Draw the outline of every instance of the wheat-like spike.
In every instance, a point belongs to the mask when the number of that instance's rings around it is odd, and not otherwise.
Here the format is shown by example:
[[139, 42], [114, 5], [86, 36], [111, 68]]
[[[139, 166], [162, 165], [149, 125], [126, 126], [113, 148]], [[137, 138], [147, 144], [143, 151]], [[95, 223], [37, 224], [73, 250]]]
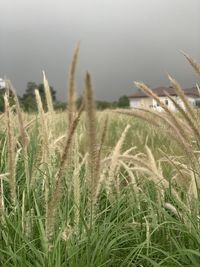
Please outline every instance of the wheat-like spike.
[[79, 42], [74, 52], [70, 68], [69, 75], [68, 93], [68, 118], [69, 128], [71, 124], [75, 115], [76, 111], [76, 90], [75, 79], [76, 69], [79, 53], [80, 48], [80, 44]]
[[98, 156], [97, 149], [97, 122], [96, 115], [95, 104], [93, 96], [93, 92], [92, 87], [91, 78], [89, 73], [86, 74], [85, 83], [85, 103], [87, 118], [87, 133], [88, 139], [89, 159], [88, 157], [89, 163], [89, 172], [88, 183], [90, 195], [90, 201], [92, 214], [94, 211], [94, 205], [96, 190], [100, 177], [100, 176], [97, 172], [97, 160]]
[[53, 114], [54, 110], [53, 105], [52, 97], [49, 84], [44, 71], [43, 72], [43, 80], [45, 95], [47, 103], [47, 107], [50, 114]]
[[56, 182], [55, 189], [54, 193], [49, 201], [48, 208], [48, 210], [46, 220], [46, 228], [47, 238], [50, 239], [53, 233], [55, 222], [56, 213], [58, 209], [60, 201], [61, 198], [63, 193], [62, 194], [61, 181], [63, 174], [64, 176], [65, 164], [66, 163], [68, 156], [70, 147], [72, 139], [73, 136], [81, 116], [83, 109], [83, 105], [82, 105], [78, 113], [77, 117], [76, 117], [71, 125], [66, 141], [61, 158], [60, 164], [56, 178]]
[[150, 165], [153, 172], [157, 172], [161, 177], [163, 175], [158, 168], [157, 165], [156, 161], [150, 148], [146, 145], [145, 148], [148, 158], [149, 164]]
[[[43, 145], [43, 149], [42, 160], [44, 164], [47, 164], [49, 159], [49, 141], [48, 134], [47, 123], [45, 119], [45, 115], [40, 95], [38, 90], [36, 88], [35, 90], [36, 101], [37, 105], [39, 114], [40, 115], [41, 125], [42, 132], [41, 133]], [[45, 209], [47, 215], [48, 207], [49, 189], [49, 181], [46, 169], [44, 172], [44, 183], [45, 191], [44, 195], [45, 199]]]
[[177, 216], [179, 215], [179, 214], [176, 208], [170, 203], [166, 203], [168, 202], [164, 203], [164, 208], [169, 210], [174, 214]]
[[[77, 64], [79, 53], [80, 47], [80, 43], [78, 43], [76, 48], [75, 48], [72, 60], [70, 67], [68, 78], [68, 93], [67, 91], [68, 97], [68, 103], [67, 107], [68, 111], [68, 129], [70, 129], [71, 124], [73, 121], [76, 115], [77, 108], [76, 107], [76, 79], [75, 79]], [[71, 175], [73, 171], [73, 167], [74, 157], [75, 159], [76, 155], [74, 155], [74, 150], [75, 142], [76, 141], [72, 140], [71, 147], [69, 153], [68, 160], [69, 170], [68, 168], [70, 175]]]
[[188, 189], [188, 193], [192, 195], [193, 198], [198, 199], [198, 191], [199, 187], [198, 189], [198, 184], [195, 178], [194, 172], [192, 171], [190, 171], [191, 175], [191, 179], [190, 184]]
[[190, 64], [196, 72], [199, 76], [200, 74], [200, 66], [198, 62], [197, 62], [191, 57], [187, 54], [185, 52], [181, 51], [181, 52], [185, 57]]
[[38, 111], [40, 116], [42, 131], [41, 135], [42, 134], [44, 146], [44, 160], [46, 163], [49, 156], [49, 143], [48, 130], [46, 121], [45, 116], [45, 115], [41, 98], [38, 89], [35, 89], [36, 103], [37, 103]]
[[11, 196], [11, 201], [14, 207], [16, 204], [16, 179], [15, 174], [16, 176], [15, 169], [15, 141], [13, 125], [11, 109], [9, 104], [7, 92], [4, 96], [5, 110], [6, 119], [7, 135], [7, 139], [8, 145], [7, 143], [8, 153], [8, 162], [9, 180]]
[[22, 149], [24, 160], [25, 171], [26, 177], [26, 181], [28, 194], [29, 196], [30, 186], [30, 179], [31, 179], [29, 171], [28, 162], [28, 154], [27, 149], [29, 141], [29, 139], [24, 125], [22, 113], [19, 101], [15, 90], [10, 80], [7, 80], [8, 87], [9, 87], [12, 92], [13, 93], [16, 106], [17, 116], [18, 116], [19, 128], [21, 138], [22, 142]]
[[29, 171], [28, 160], [28, 150], [29, 139], [24, 125], [22, 113], [20, 105], [16, 92], [12, 86], [11, 82], [9, 81], [13, 92], [15, 101], [17, 114], [18, 118], [19, 125], [19, 129], [22, 142], [22, 149], [24, 160], [25, 171], [26, 177], [26, 182], [28, 195], [29, 195], [30, 189], [31, 179]]

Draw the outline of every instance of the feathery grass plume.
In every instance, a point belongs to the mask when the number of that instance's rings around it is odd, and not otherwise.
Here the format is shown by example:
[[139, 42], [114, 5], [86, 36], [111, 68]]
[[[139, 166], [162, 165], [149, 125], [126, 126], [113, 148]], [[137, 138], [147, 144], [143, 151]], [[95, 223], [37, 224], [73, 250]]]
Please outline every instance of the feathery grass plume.
[[158, 128], [159, 124], [154, 118], [148, 117], [147, 116], [145, 112], [140, 112], [142, 111], [135, 109], [137, 110], [129, 110], [121, 109], [117, 109], [112, 111], [114, 112], [130, 116], [133, 116], [147, 122], [151, 125], [157, 126]]
[[15, 154], [15, 142], [14, 131], [13, 126], [14, 124], [12, 120], [12, 114], [8, 99], [8, 95], [6, 92], [4, 96], [5, 110], [6, 123], [7, 133], [7, 141], [8, 159], [8, 163], [9, 181], [11, 197], [11, 201], [14, 207], [16, 204], [16, 197], [17, 199], [16, 192], [16, 177]]
[[[125, 110], [117, 109], [115, 112], [128, 115], [133, 116], [142, 120], [145, 121], [151, 125], [158, 127], [163, 130], [161, 127], [165, 125], [169, 126], [165, 132], [166, 132], [172, 136], [172, 137], [185, 152], [189, 155], [193, 152], [188, 141], [188, 137], [186, 138], [188, 135], [187, 131], [182, 137], [182, 133], [180, 131], [166, 115], [167, 114], [161, 114], [152, 110], [148, 109], [138, 108], [135, 110]], [[184, 128], [186, 132], [186, 128], [184, 126]]]
[[28, 162], [28, 154], [27, 147], [28, 149], [29, 140], [25, 127], [24, 123], [21, 109], [19, 101], [15, 90], [10, 80], [7, 80], [9, 87], [14, 95], [15, 104], [16, 106], [16, 110], [18, 118], [19, 126], [19, 130], [21, 138], [22, 151], [24, 160], [25, 172], [26, 178], [26, 182], [28, 194], [29, 196], [30, 188], [31, 178], [30, 176]]
[[59, 167], [58, 172], [56, 176], [56, 181], [55, 188], [54, 192], [49, 200], [48, 209], [46, 220], [46, 228], [47, 238], [50, 239], [53, 233], [54, 227], [55, 227], [55, 223], [56, 213], [58, 209], [62, 195], [63, 195], [61, 185], [61, 180], [64, 174], [66, 161], [67, 161], [70, 148], [71, 142], [82, 113], [84, 107], [81, 104], [81, 107], [76, 117], [71, 125], [66, 141], [61, 158]]
[[170, 210], [174, 215], [179, 216], [179, 214], [176, 208], [170, 203], [166, 202], [165, 204], [164, 202], [164, 208]]
[[179, 97], [180, 97], [184, 104], [186, 109], [191, 117], [191, 120], [197, 121], [196, 119], [196, 115], [193, 108], [189, 102], [186, 96], [185, 95], [183, 90], [178, 82], [169, 75], [168, 76], [168, 77], [175, 91]]
[[[96, 191], [99, 181], [100, 177], [99, 173], [96, 172], [98, 171], [97, 164], [98, 155], [97, 146], [97, 124], [96, 113], [95, 104], [93, 96], [93, 92], [90, 74], [88, 73], [86, 74], [85, 83], [85, 104], [87, 119], [87, 126], [88, 148], [89, 152], [88, 163], [88, 168], [89, 166], [87, 181], [88, 179], [88, 187], [90, 194], [89, 198], [90, 202], [91, 214], [92, 217], [93, 216], [95, 200]], [[91, 222], [93, 219], [91, 216]]]
[[43, 159], [46, 163], [49, 156], [49, 140], [47, 124], [46, 122], [45, 115], [42, 102], [41, 99], [38, 89], [35, 89], [36, 103], [37, 103], [38, 111], [40, 116], [42, 131], [41, 133], [43, 142], [44, 144]]
[[46, 78], [45, 72], [43, 70], [43, 80], [45, 95], [47, 103], [48, 112], [52, 115], [54, 111], [52, 97], [50, 87], [47, 79]]
[[[49, 159], [49, 139], [47, 125], [45, 118], [45, 116], [41, 99], [38, 89], [35, 89], [35, 91], [36, 101], [40, 118], [41, 122], [41, 127], [42, 131], [41, 132], [43, 146], [42, 144], [42, 160], [43, 164], [47, 164]], [[44, 192], [45, 200], [45, 207], [46, 215], [48, 210], [49, 191], [49, 181], [47, 173], [47, 170], [45, 170], [44, 173], [44, 182], [45, 194]]]
[[183, 117], [189, 126], [191, 130], [192, 130], [194, 135], [195, 135], [198, 140], [200, 140], [200, 132], [198, 127], [196, 126], [197, 122], [192, 119], [188, 114], [175, 100], [166, 92], [166, 96], [169, 98], [176, 108], [180, 113]]
[[152, 90], [143, 83], [137, 82], [135, 82], [136, 87], [138, 87], [140, 89], [150, 97], [151, 97], [156, 100], [159, 104], [170, 117], [172, 122], [175, 126], [180, 136], [181, 134], [186, 141], [188, 139], [187, 135], [184, 130], [184, 129], [181, 124], [178, 120], [175, 114], [169, 110], [169, 109], [160, 99]]
[[191, 169], [190, 174], [191, 172], [191, 179], [189, 187], [188, 192], [193, 198], [198, 199], [198, 191], [199, 187], [198, 189], [198, 183], [200, 186], [200, 181], [197, 182], [196, 177], [194, 174], [194, 173]]
[[[68, 114], [68, 129], [70, 129], [70, 127], [76, 115], [77, 108], [76, 107], [76, 84], [75, 80], [76, 70], [79, 53], [80, 47], [80, 43], [78, 43], [76, 48], [75, 48], [72, 60], [70, 67], [68, 78], [68, 88], [67, 92], [68, 96], [67, 106]], [[69, 169], [68, 167], [69, 175], [70, 176], [72, 176], [73, 170], [73, 163], [76, 157], [76, 156], [74, 153], [75, 142], [73, 139], [71, 142], [71, 145], [68, 157], [68, 161]]]
[[185, 52], [181, 51], [181, 52], [185, 57], [190, 64], [196, 72], [199, 76], [200, 74], [200, 66], [198, 62], [197, 62], [191, 57], [187, 54]]
[[140, 205], [139, 192], [139, 188], [137, 184], [136, 178], [132, 170], [129, 165], [122, 160], [119, 160], [120, 165], [124, 168], [128, 175], [128, 180], [126, 177], [126, 185], [131, 187], [133, 189], [134, 195], [134, 197], [133, 195], [135, 202], [136, 200], [136, 207], [137, 207], [139, 211], [140, 209]]
[[[134, 166], [132, 169], [138, 171], [142, 173], [146, 173], [150, 179], [154, 182], [155, 185], [159, 185], [158, 189], [159, 189], [158, 193], [162, 193], [160, 194], [163, 195], [163, 190], [169, 188], [169, 181], [163, 176], [161, 168], [157, 166], [153, 155], [149, 148], [147, 151], [147, 157], [130, 156], [126, 156], [122, 155], [118, 158], [125, 161], [133, 162]], [[178, 204], [186, 211], [190, 210], [189, 209], [189, 208], [181, 199], [177, 191], [171, 186], [171, 192], [178, 202]]]
[[143, 172], [149, 175], [152, 181], [156, 184], [161, 184], [161, 185], [163, 189], [167, 189], [169, 187], [169, 183], [163, 176], [160, 170], [155, 163], [152, 165], [153, 160], [151, 159], [154, 158], [151, 152], [149, 153], [148, 151], [149, 155], [147, 155], [147, 157], [130, 156], [119, 156], [120, 159], [126, 161], [127, 159], [130, 163], [132, 161], [134, 165], [133, 169], [138, 171]]
[[130, 125], [127, 125], [125, 129], [122, 133], [116, 145], [112, 154], [112, 156], [109, 170], [108, 175], [108, 177], [106, 183], [106, 189], [108, 196], [112, 202], [113, 196], [112, 192], [113, 190], [112, 185], [114, 184], [116, 188], [118, 194], [119, 192], [119, 180], [118, 182], [115, 178], [115, 171], [118, 164], [118, 160], [120, 155], [121, 149], [125, 139], [127, 133], [130, 127]]
[[69, 128], [74, 118], [76, 111], [76, 88], [75, 79], [76, 69], [79, 53], [80, 48], [80, 44], [79, 42], [74, 52], [73, 57], [71, 64], [69, 73], [68, 92], [68, 118]]

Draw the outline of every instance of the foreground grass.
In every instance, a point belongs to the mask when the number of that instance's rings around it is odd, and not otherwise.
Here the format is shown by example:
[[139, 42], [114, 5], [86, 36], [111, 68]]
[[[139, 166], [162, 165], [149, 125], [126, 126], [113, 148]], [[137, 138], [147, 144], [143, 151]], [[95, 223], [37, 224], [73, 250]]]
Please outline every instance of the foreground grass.
[[[5, 96], [5, 111], [0, 118], [0, 249], [0, 266], [78, 266], [134, 267], [159, 266], [168, 267], [187, 266], [200, 267], [200, 140], [200, 116], [198, 110], [194, 110], [187, 101], [178, 82], [169, 77], [176, 92], [185, 105], [185, 110], [175, 102], [178, 113], [171, 113], [163, 103], [158, 103], [166, 111], [161, 114], [150, 110], [121, 110], [96, 112], [94, 102], [91, 79], [89, 74], [86, 75], [85, 84], [84, 101], [77, 112], [75, 104], [74, 76], [79, 47], [76, 48], [71, 67], [68, 98], [69, 102], [68, 112], [55, 113], [45, 75], [44, 80], [48, 111], [44, 112], [39, 92], [35, 90], [39, 114], [24, 114], [15, 95], [15, 106], [10, 106], [8, 92], [13, 89], [10, 83]], [[138, 87], [151, 97], [158, 101], [157, 97], [145, 84], [137, 83]], [[186, 55], [196, 71], [200, 73], [199, 65]]]
[[[170, 188], [164, 193], [164, 200], [160, 194], [160, 185], [156, 185], [146, 175], [129, 164], [129, 171], [135, 175], [137, 182], [137, 192], [135, 185], [126, 180], [130, 174], [121, 166], [115, 173], [115, 179], [120, 179], [120, 193], [114, 193], [114, 199], [109, 199], [105, 187], [101, 189], [95, 209], [95, 219], [91, 224], [91, 216], [88, 206], [88, 192], [86, 182], [86, 167], [84, 163], [79, 171], [80, 192], [79, 217], [78, 224], [75, 218], [75, 200], [72, 180], [75, 179], [75, 173], [66, 169], [62, 187], [63, 193], [57, 214], [56, 224], [52, 237], [48, 239], [45, 228], [45, 208], [44, 175], [53, 183], [60, 157], [60, 151], [63, 145], [63, 140], [56, 144], [51, 159], [51, 163], [45, 166], [42, 162], [41, 156], [43, 147], [40, 132], [40, 123], [36, 117], [28, 131], [29, 139], [28, 156], [27, 160], [30, 174], [34, 180], [34, 184], [28, 196], [26, 181], [23, 155], [18, 151], [16, 166], [17, 202], [14, 207], [11, 203], [7, 178], [1, 180], [3, 205], [1, 215], [0, 261], [2, 266], [199, 266], [200, 254], [199, 250], [200, 244], [199, 220], [186, 211], [176, 208], [180, 214], [175, 214], [169, 209], [164, 208], [164, 203], [169, 202], [176, 207], [181, 205], [171, 193]], [[109, 157], [127, 123], [131, 126], [124, 142], [121, 154], [131, 148], [136, 147], [131, 154], [132, 156], [145, 151], [145, 146], [148, 145], [157, 158], [163, 158], [163, 153], [179, 155], [180, 149], [168, 138], [143, 122], [128, 116], [110, 114], [109, 123], [107, 134], [102, 153], [102, 161]], [[79, 165], [87, 150], [85, 142], [87, 132], [85, 127], [84, 117], [77, 130], [79, 153], [78, 160]], [[1, 174], [7, 173], [7, 154], [6, 150], [7, 138], [3, 127], [1, 133]], [[54, 140], [56, 140], [66, 132], [65, 113], [55, 115], [54, 121], [56, 126]], [[163, 164], [163, 172], [167, 175], [172, 175], [174, 169], [169, 165]], [[99, 113], [99, 127], [101, 129], [102, 117], [107, 115]], [[199, 201], [196, 201], [196, 209], [199, 210]], [[110, 166], [105, 166], [101, 172]]]

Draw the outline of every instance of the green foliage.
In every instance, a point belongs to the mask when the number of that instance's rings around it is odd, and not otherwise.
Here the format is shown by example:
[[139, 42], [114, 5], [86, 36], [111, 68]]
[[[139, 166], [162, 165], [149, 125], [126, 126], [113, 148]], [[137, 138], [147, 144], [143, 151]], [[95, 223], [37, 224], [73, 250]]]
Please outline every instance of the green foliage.
[[[34, 82], [28, 82], [27, 85], [26, 91], [25, 93], [20, 100], [21, 100], [22, 106], [24, 110], [29, 112], [36, 111], [37, 109], [36, 101], [35, 96], [35, 89], [38, 89], [40, 94], [43, 105], [44, 110], [47, 110], [47, 105], [45, 96], [44, 85], [42, 84], [38, 84], [38, 85]], [[56, 100], [56, 91], [52, 88], [54, 87], [50, 86], [50, 89], [53, 101], [55, 102]]]
[[56, 101], [54, 104], [54, 109], [60, 111], [62, 111], [66, 110], [66, 105], [67, 107], [66, 103], [60, 101]]
[[[114, 109], [119, 107], [120, 108], [128, 108], [129, 106], [129, 100], [127, 96], [124, 96], [120, 97], [118, 101], [110, 101], [96, 100], [96, 106], [97, 110]], [[82, 100], [82, 96], [79, 96], [77, 99], [77, 108], [79, 108]]]
[[[4, 112], [4, 101], [5, 89], [1, 89], [0, 92], [0, 112]], [[14, 103], [14, 97], [11, 91], [9, 93], [9, 101], [12, 106]]]
[[196, 100], [196, 101], [195, 105], [196, 103], [196, 107], [200, 108], [200, 100]]
[[121, 108], [128, 108], [129, 106], [129, 98], [125, 95], [123, 96], [121, 96], [118, 101], [118, 107]]

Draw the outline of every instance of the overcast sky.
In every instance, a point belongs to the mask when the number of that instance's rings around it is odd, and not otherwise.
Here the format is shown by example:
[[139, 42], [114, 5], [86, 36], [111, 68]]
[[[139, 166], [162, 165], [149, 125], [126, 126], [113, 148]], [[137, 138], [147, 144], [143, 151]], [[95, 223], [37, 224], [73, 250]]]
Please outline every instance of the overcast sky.
[[42, 70], [44, 69], [50, 83], [56, 89], [58, 98], [64, 101], [66, 97], [67, 74], [73, 50], [77, 42], [81, 40], [81, 50], [77, 76], [79, 94], [82, 90], [84, 85], [84, 75], [87, 70], [92, 74], [95, 93], [97, 99], [108, 100], [114, 100], [124, 94], [131, 95], [134, 89], [133, 80], [143, 81], [154, 88], [163, 85], [170, 85], [165, 74], [169, 73], [174, 77], [185, 87], [192, 87], [200, 80], [192, 70], [178, 50], [182, 49], [200, 62], [200, 0], [0, 0], [0, 77], [5, 75], [11, 79], [17, 90], [18, 94], [23, 94], [28, 81], [42, 82]]

